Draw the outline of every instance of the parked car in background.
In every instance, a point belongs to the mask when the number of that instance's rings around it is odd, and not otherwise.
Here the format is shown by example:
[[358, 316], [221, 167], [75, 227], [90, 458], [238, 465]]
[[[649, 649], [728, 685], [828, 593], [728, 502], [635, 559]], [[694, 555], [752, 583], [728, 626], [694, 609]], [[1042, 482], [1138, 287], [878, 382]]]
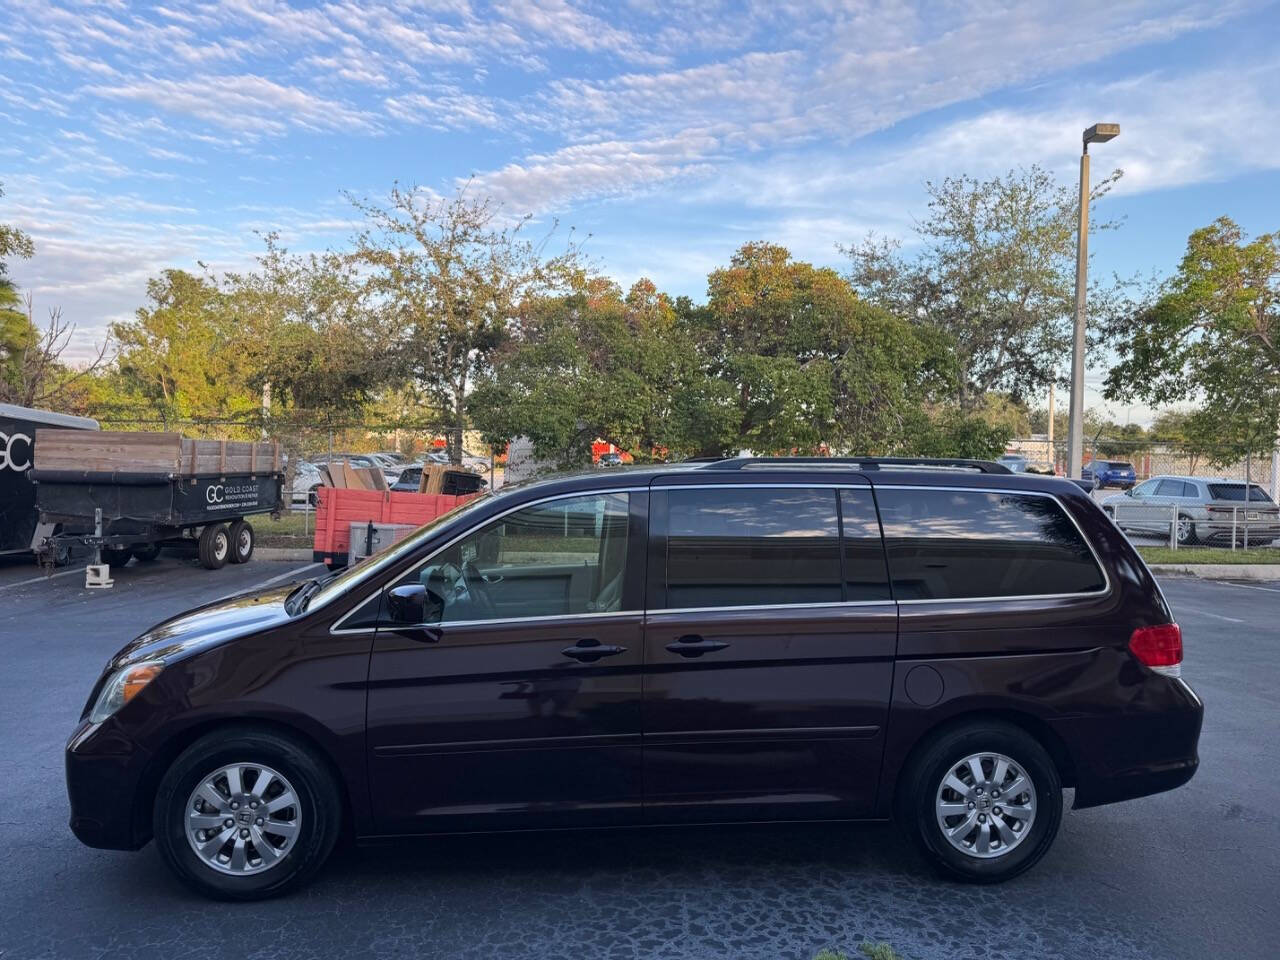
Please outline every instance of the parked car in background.
[[1133, 487], [1136, 482], [1136, 473], [1132, 464], [1126, 461], [1108, 460], [1095, 460], [1084, 466], [1081, 473], [1082, 479], [1092, 480], [1098, 490], [1113, 486], [1128, 489]]
[[170, 620], [127, 644], [105, 667], [66, 746], [71, 830], [88, 846], [137, 850], [154, 838], [162, 858], [183, 881], [210, 897], [250, 901], [293, 889], [319, 871], [343, 832], [368, 839], [416, 834], [683, 823], [897, 819], [937, 868], [951, 878], [984, 883], [1009, 879], [1040, 861], [1058, 834], [1067, 787], [1078, 809], [1171, 790], [1195, 775], [1203, 704], [1180, 676], [1183, 637], [1153, 577], [1131, 544], [1076, 484], [967, 461], [737, 459], [695, 465], [581, 473], [478, 497], [344, 573], [224, 599]]
[[317, 491], [325, 482], [317, 466], [312, 463], [300, 460], [295, 467], [294, 479], [291, 491], [291, 503], [296, 504], [309, 504], [314, 507], [318, 501]]
[[1104, 509], [1124, 531], [1168, 537], [1171, 527], [1176, 524], [1176, 539], [1179, 544], [1216, 544], [1248, 541], [1251, 545], [1267, 544], [1280, 537], [1280, 509], [1262, 486], [1227, 479], [1186, 476], [1156, 476], [1121, 494], [1102, 500]]
[[[446, 470], [442, 492], [454, 495], [468, 494], [484, 489], [489, 483], [481, 474], [463, 468], [452, 470]], [[390, 489], [399, 492], [417, 492], [420, 487], [424, 464], [407, 464], [400, 473], [395, 483], [390, 484]]]
[[997, 461], [1014, 473], [1018, 473], [1027, 472], [1029, 465], [1027, 458], [1023, 456], [1015, 454], [1006, 454], [999, 457]]
[[1026, 468], [1026, 472], [1035, 474], [1053, 476], [1057, 474], [1057, 470], [1055, 466], [1051, 461], [1045, 460], [1036, 460], [1034, 461], [1029, 461]]
[[618, 467], [623, 465], [623, 459], [621, 454], [616, 452], [607, 452], [600, 455], [595, 466], [602, 468]]

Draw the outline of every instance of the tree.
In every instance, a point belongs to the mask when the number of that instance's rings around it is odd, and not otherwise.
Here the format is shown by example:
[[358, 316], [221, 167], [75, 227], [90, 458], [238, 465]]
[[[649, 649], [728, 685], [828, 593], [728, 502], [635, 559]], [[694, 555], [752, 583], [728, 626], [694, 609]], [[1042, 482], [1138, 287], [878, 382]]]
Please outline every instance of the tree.
[[709, 274], [707, 307], [690, 312], [688, 319], [708, 376], [731, 386], [736, 422], [732, 444], [761, 452], [811, 452], [825, 444], [835, 450], [869, 452], [892, 448], [906, 440], [907, 411], [948, 394], [954, 388], [955, 362], [949, 339], [930, 325], [909, 323], [859, 299], [847, 281], [832, 270], [792, 260], [786, 248], [766, 243], [747, 243], [734, 254], [728, 266]]
[[[975, 409], [989, 391], [1002, 391], [1017, 403], [1037, 394], [1055, 378], [1068, 345], [1074, 304], [1077, 208], [1077, 192], [1037, 166], [982, 181], [965, 176], [927, 183], [929, 213], [916, 227], [923, 249], [912, 259], [903, 257], [898, 242], [869, 238], [841, 249], [851, 260], [850, 280], [861, 297], [901, 318], [936, 325], [952, 337], [960, 366], [958, 398], [965, 409]], [[1092, 189], [1091, 205], [1107, 193], [1122, 174], [1117, 170]], [[1091, 218], [1091, 230], [1108, 229], [1114, 225]], [[1105, 292], [1095, 284], [1095, 303]]]
[[[101, 366], [107, 347], [104, 341], [95, 358], [76, 369], [69, 368], [61, 359], [75, 331], [75, 325], [64, 320], [60, 308], [50, 310], [48, 323], [42, 328], [35, 323], [32, 295], [21, 297], [8, 274], [7, 258], [28, 259], [34, 255], [35, 247], [31, 237], [19, 228], [0, 223], [0, 401], [26, 406], [59, 406], [78, 384]], [[0, 198], [4, 192], [0, 184]]]
[[250, 421], [258, 412], [260, 401], [249, 382], [252, 368], [245, 351], [239, 319], [230, 296], [215, 276], [198, 276], [182, 270], [170, 269], [147, 282], [148, 305], [138, 309], [133, 320], [113, 324], [112, 333], [119, 346], [116, 364], [127, 392], [146, 406], [132, 411], [157, 416], [166, 427], [174, 421], [209, 419]]
[[469, 386], [489, 371], [492, 354], [503, 342], [522, 300], [561, 288], [580, 276], [577, 247], [571, 243], [558, 257], [544, 258], [544, 245], [527, 239], [528, 216], [504, 226], [501, 209], [491, 201], [470, 199], [462, 190], [451, 199], [438, 198], [427, 191], [395, 185], [385, 207], [348, 196], [370, 225], [356, 237], [353, 261], [370, 272], [370, 285], [397, 332], [392, 346], [400, 370], [420, 385], [432, 404], [446, 416], [449, 459], [460, 463]]
[[1231, 219], [1224, 217], [1192, 233], [1176, 274], [1113, 312], [1107, 324], [1108, 338], [1119, 358], [1108, 374], [1104, 391], [1109, 398], [1123, 400], [1138, 398], [1156, 405], [1203, 397], [1199, 424], [1217, 423], [1224, 447], [1243, 449], [1262, 442], [1254, 439], [1261, 422], [1274, 443], [1280, 402], [1280, 231], [1249, 240]]
[[[508, 339], [494, 355], [492, 371], [482, 376], [467, 404], [475, 424], [496, 447], [519, 435], [531, 438], [537, 456], [567, 467], [589, 462], [592, 441], [604, 439], [632, 452], [638, 459], [682, 457], [698, 451], [698, 417], [714, 416], [715, 403], [705, 404], [689, 392], [707, 386], [698, 369], [691, 342], [681, 329], [670, 300], [645, 279], [637, 282], [625, 296], [613, 282], [596, 278], [581, 291], [568, 296], [532, 298], [523, 303]], [[717, 432], [727, 433], [727, 418]]]

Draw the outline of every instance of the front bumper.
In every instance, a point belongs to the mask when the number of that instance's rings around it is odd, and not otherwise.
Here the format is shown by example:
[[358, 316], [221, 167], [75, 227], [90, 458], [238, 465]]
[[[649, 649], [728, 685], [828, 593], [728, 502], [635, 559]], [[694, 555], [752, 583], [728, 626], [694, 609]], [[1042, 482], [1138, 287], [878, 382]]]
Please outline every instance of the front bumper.
[[1121, 714], [1054, 721], [1053, 725], [1072, 751], [1076, 760], [1077, 778], [1074, 808], [1083, 808], [1141, 797], [1173, 789], [1190, 781], [1198, 768], [1198, 742], [1203, 719], [1203, 703], [1182, 679], [1151, 677], [1144, 701]]
[[68, 741], [65, 756], [66, 783], [71, 810], [70, 829], [82, 843], [94, 848], [137, 850], [150, 840], [150, 812], [138, 804], [139, 790], [150, 760], [150, 754], [114, 728], [111, 720], [103, 724], [81, 723]]

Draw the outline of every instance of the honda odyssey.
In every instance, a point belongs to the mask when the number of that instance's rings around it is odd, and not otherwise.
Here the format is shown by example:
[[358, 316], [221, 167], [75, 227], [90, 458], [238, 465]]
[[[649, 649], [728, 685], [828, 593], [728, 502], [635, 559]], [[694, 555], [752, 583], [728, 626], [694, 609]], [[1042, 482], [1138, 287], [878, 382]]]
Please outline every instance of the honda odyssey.
[[1152, 575], [1123, 535], [1078, 485], [978, 461], [741, 459], [596, 472], [484, 493], [381, 553], [334, 575], [213, 602], [158, 625], [122, 648], [97, 680], [65, 753], [73, 832], [89, 846], [137, 850], [153, 839], [167, 865], [194, 888], [214, 897], [251, 900], [290, 890], [317, 873], [342, 833], [360, 839], [466, 831], [748, 821], [896, 819], [942, 873], [962, 881], [991, 882], [1013, 877], [1043, 858], [1058, 832], [1067, 786], [1078, 809], [1177, 788], [1195, 774], [1203, 705], [1180, 675], [1183, 637]]

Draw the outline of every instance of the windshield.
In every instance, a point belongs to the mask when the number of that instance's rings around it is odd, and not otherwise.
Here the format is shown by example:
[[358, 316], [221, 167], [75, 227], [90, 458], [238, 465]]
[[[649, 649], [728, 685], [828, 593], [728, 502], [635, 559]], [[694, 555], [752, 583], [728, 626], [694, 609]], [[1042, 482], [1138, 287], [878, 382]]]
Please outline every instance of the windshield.
[[416, 550], [440, 526], [475, 509], [490, 500], [495, 495], [485, 492], [428, 522], [384, 552], [372, 555], [321, 581], [321, 588], [311, 596], [302, 609], [309, 611], [317, 609]]

